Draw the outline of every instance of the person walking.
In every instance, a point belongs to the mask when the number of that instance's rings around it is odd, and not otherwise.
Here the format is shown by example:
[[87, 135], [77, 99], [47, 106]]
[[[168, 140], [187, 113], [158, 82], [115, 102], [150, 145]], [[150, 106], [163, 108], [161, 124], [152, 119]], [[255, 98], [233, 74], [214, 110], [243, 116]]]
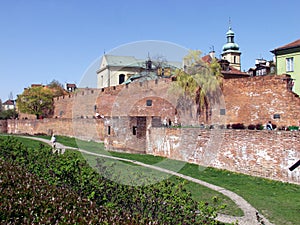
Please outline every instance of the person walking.
[[51, 138], [51, 141], [53, 149], [57, 148], [56, 147], [56, 138], [54, 134], [53, 134]]

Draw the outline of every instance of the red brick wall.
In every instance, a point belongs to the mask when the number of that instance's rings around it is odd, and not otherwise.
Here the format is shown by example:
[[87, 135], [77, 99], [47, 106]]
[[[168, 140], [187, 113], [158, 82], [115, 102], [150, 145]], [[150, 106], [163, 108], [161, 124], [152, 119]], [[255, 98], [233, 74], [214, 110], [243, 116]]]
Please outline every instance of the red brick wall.
[[[266, 122], [270, 120], [275, 124], [279, 126], [299, 125], [300, 117], [300, 98], [296, 95], [287, 89], [286, 75], [271, 75], [269, 76], [264, 76], [225, 80], [224, 83], [223, 94], [225, 98], [226, 108], [226, 119], [227, 123], [244, 123], [245, 125], [261, 123], [265, 124]], [[273, 119], [273, 114], [279, 114], [281, 119]]]
[[95, 117], [95, 105], [97, 105], [97, 99], [99, 95], [100, 91], [99, 89], [78, 89], [76, 92], [69, 95], [62, 96], [54, 99], [54, 118], [82, 118], [80, 117], [87, 118], [93, 118], [94, 115]]
[[61, 135], [75, 137], [86, 140], [92, 140], [99, 141], [104, 139], [103, 129], [104, 125], [103, 120], [99, 119], [80, 119], [82, 118], [76, 119], [63, 119], [59, 118], [55, 119], [49, 118], [51, 119], [47, 119], [37, 120], [8, 120], [7, 132], [17, 134], [31, 134], [29, 135], [44, 134], [50, 135], [53, 133], [57, 135]]
[[[85, 89], [69, 96], [61, 97], [55, 100], [54, 118], [41, 120], [14, 120], [8, 121], [8, 133], [27, 133], [31, 134], [42, 133], [50, 134], [52, 132], [62, 135], [73, 136], [87, 140], [104, 141], [107, 147], [117, 150], [123, 149], [127, 151], [155, 154], [206, 165], [211, 165], [221, 168], [288, 181], [299, 182], [299, 174], [290, 172], [286, 169], [294, 160], [299, 159], [299, 144], [297, 140], [298, 132], [282, 132], [276, 131], [269, 133], [265, 131], [235, 130], [221, 130], [217, 129], [196, 131], [198, 129], [177, 129], [151, 128], [151, 116], [169, 117], [173, 120], [175, 113], [175, 109], [178, 105], [178, 96], [169, 89], [171, 81], [162, 79], [157, 81], [135, 82], [131, 84], [101, 89]], [[278, 126], [298, 125], [300, 118], [300, 101], [298, 97], [287, 89], [286, 76], [263, 76], [258, 77], [224, 80], [222, 92], [218, 97], [220, 101], [212, 109], [210, 123], [225, 124], [242, 123], [246, 125], [260, 123], [264, 124], [270, 120]], [[190, 110], [185, 113], [183, 108], [176, 110], [183, 124], [194, 125], [199, 125], [199, 119], [195, 113], [195, 106], [191, 105]], [[105, 119], [92, 119], [96, 112], [104, 115]], [[133, 136], [133, 125], [138, 127], [137, 134]], [[146, 100], [152, 100], [152, 107], [146, 106]], [[273, 114], [279, 114], [281, 119], [273, 119]], [[220, 115], [220, 109], [225, 109], [225, 115]], [[111, 127], [111, 134], [108, 134], [108, 127]]]
[[[76, 118], [85, 117], [92, 118], [97, 112], [106, 116], [122, 116], [135, 115], [154, 116], [159, 115], [162, 117], [174, 117], [174, 110], [177, 106], [179, 116], [184, 124], [199, 124], [199, 122], [206, 123], [204, 112], [200, 118], [196, 117], [194, 105], [191, 112], [185, 113], [179, 110], [177, 100], [178, 96], [170, 91], [170, 80], [159, 80], [157, 81], [149, 81], [141, 83], [137, 82], [127, 85], [123, 85], [101, 89], [81, 89], [77, 93], [55, 99], [54, 117], [63, 118]], [[224, 103], [218, 103], [212, 106], [212, 113], [208, 123], [227, 124], [242, 123], [246, 125], [262, 123], [263, 124], [270, 120], [278, 126], [282, 126], [299, 125], [300, 117], [300, 98], [292, 92], [288, 91], [286, 77], [285, 75], [275, 76], [269, 76], [251, 77], [235, 79], [226, 79], [224, 82], [221, 95], [216, 97]], [[147, 113], [145, 115], [145, 103], [147, 99], [153, 99], [153, 107], [147, 109]], [[225, 109], [225, 116], [220, 116], [220, 109]], [[281, 119], [273, 119], [274, 114], [279, 114]], [[95, 112], [95, 104], [97, 108]]]
[[152, 128], [147, 148], [147, 154], [152, 154], [198, 164], [208, 166], [239, 172], [251, 175], [300, 184], [300, 173], [299, 168], [290, 172], [288, 168], [300, 159], [300, 132], [294, 131], [261, 131], [220, 129], [216, 130], [189, 128], [182, 129], [156, 128]]
[[[92, 118], [97, 111], [101, 115], [110, 117], [117, 116], [153, 116], [168, 117], [173, 121], [174, 119], [175, 109], [178, 103], [177, 100], [178, 95], [175, 94], [170, 91], [170, 86], [171, 80], [167, 79], [161, 79], [157, 81], [146, 81], [142, 83], [137, 82], [127, 85], [122, 85], [101, 89], [82, 89], [75, 94], [68, 96], [63, 96], [55, 99], [54, 118]], [[183, 117], [180, 119], [185, 123], [191, 123], [198, 124], [198, 118], [194, 112], [190, 113], [186, 116], [178, 110], [178, 115]], [[147, 108], [146, 104], [146, 100], [152, 100], [152, 106]]]
[[0, 120], [0, 133], [7, 133], [7, 121], [5, 120]]

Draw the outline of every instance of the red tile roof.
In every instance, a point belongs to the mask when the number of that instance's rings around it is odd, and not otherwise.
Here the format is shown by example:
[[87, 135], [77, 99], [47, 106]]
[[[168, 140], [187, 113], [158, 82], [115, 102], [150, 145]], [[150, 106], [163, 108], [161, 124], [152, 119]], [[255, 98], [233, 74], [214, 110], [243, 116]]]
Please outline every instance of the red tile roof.
[[210, 55], [206, 55], [202, 57], [202, 60], [207, 63], [211, 63], [212, 59]]
[[[221, 72], [224, 76], [224, 78], [229, 77], [241, 77], [245, 76], [246, 77], [250, 77], [248, 76], [250, 75], [245, 72], [243, 72], [231, 66], [229, 66], [229, 70], [225, 71], [226, 70], [222, 70]], [[202, 60], [206, 63], [210, 64], [212, 60], [212, 57], [210, 55], [206, 55], [202, 57]], [[227, 75], [229, 76], [226, 76]]]
[[272, 52], [275, 51], [280, 50], [287, 49], [300, 46], [300, 39], [299, 39], [295, 41], [290, 43], [277, 48], [272, 51]]
[[239, 75], [243, 75], [247, 77], [248, 76], [250, 75], [245, 72], [243, 72], [231, 66], [229, 66], [229, 70], [227, 71], [222, 70], [222, 72], [221, 70], [222, 74], [230, 74]]
[[9, 100], [6, 101], [2, 104], [5, 105], [14, 105], [14, 101], [9, 99]]
[[37, 87], [44, 86], [42, 84], [31, 84], [31, 87]]
[[70, 84], [68, 83], [66, 84], [67, 88], [76, 88], [76, 84]]

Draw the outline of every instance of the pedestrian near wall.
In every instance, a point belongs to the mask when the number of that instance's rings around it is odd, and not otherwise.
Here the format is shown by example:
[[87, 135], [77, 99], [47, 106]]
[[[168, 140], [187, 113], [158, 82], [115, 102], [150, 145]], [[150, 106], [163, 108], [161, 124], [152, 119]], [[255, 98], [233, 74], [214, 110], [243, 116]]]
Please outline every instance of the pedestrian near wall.
[[273, 127], [271, 121], [269, 121], [266, 126], [267, 130], [273, 130]]
[[53, 134], [51, 138], [52, 147], [55, 149], [56, 145], [56, 138], [54, 134]]

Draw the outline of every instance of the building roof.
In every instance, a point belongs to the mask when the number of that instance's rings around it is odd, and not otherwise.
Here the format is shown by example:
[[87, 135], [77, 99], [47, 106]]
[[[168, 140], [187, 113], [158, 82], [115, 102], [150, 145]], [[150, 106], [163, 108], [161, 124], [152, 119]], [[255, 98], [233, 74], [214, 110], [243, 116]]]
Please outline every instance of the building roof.
[[224, 76], [225, 80], [227, 78], [235, 78], [246, 77], [250, 77], [248, 76], [250, 75], [245, 72], [243, 72], [231, 66], [229, 66], [229, 69], [225, 71], [226, 70], [222, 70], [221, 72]]
[[154, 80], [159, 78], [159, 77], [155, 72], [143, 71], [143, 72], [136, 74], [135, 74], [125, 81], [124, 84], [128, 84], [136, 80], [139, 80], [140, 82], [148, 80]]
[[8, 99], [10, 100], [5, 101], [2, 105], [14, 105], [14, 100]]
[[[105, 55], [106, 61], [108, 66], [128, 67], [145, 67], [145, 64], [146, 60], [144, 59], [138, 59], [133, 56], [125, 56], [109, 55]], [[172, 61], [166, 61], [165, 65], [168, 67], [169, 66], [180, 68], [182, 67], [182, 62]]]
[[238, 43], [237, 45], [234, 41], [234, 37], [235, 35], [231, 28], [230, 26], [229, 29], [227, 33], [226, 32], [227, 39], [227, 43], [223, 45], [223, 49], [222, 47], [223, 53], [228, 52], [239, 52], [239, 48]]
[[[243, 72], [237, 69], [232, 66], [228, 66], [228, 70], [222, 70], [221, 72], [226, 80], [226, 78], [234, 78], [247, 77], [250, 75], [245, 72]], [[203, 56], [201, 59], [206, 63], [210, 64], [212, 62], [212, 58], [210, 54]], [[229, 62], [227, 60], [222, 59], [218, 60], [218, 62], [221, 66], [221, 61], [226, 61], [228, 65], [229, 65]]]
[[201, 58], [205, 63], [206, 63], [210, 64], [212, 60], [212, 58], [209, 54], [204, 56]]
[[171, 66], [169, 67], [179, 68], [177, 69], [182, 68], [182, 62], [174, 61], [167, 61], [166, 63], [166, 67], [167, 67]]
[[141, 60], [134, 58], [136, 57], [130, 56], [126, 56], [108, 55], [104, 55], [105, 58], [108, 66], [113, 66], [130, 67], [140, 67], [144, 64], [145, 60]]
[[270, 51], [275, 54], [276, 51], [281, 50], [292, 49], [290, 48], [300, 47], [300, 39], [297, 40], [292, 42], [277, 48], [273, 49], [275, 50]]
[[41, 84], [31, 84], [31, 87], [40, 87], [44, 85]]
[[68, 83], [66, 85], [67, 88], [76, 88], [76, 84], [72, 84]]

